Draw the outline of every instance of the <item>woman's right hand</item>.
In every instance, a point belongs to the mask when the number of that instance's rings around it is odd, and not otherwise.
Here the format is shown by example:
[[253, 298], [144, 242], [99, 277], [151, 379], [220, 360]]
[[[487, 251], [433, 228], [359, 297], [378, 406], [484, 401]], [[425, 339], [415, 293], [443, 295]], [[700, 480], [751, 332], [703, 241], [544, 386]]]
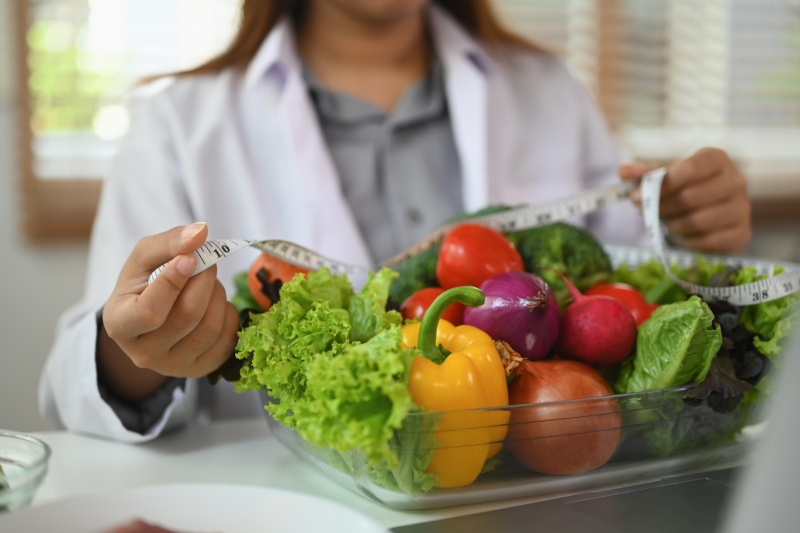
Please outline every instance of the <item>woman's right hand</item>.
[[[143, 238], [138, 242], [123, 268], [116, 286], [103, 311], [103, 324], [98, 341], [98, 363], [106, 384], [121, 398], [130, 401], [141, 400], [156, 391], [166, 380], [167, 376], [197, 378], [206, 375], [219, 367], [231, 354], [238, 340], [238, 314], [234, 306], [227, 301], [225, 289], [216, 278], [216, 265], [191, 278], [197, 259], [193, 252], [205, 242], [209, 230], [204, 222], [181, 226], [160, 234]], [[148, 279], [152, 271], [168, 261], [168, 265], [149, 286]]]

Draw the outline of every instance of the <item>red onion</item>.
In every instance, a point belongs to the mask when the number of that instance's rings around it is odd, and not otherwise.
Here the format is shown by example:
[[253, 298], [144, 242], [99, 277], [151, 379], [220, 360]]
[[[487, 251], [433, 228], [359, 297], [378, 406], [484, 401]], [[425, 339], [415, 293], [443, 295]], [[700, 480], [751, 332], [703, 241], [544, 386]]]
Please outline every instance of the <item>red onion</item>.
[[559, 310], [556, 298], [545, 281], [541, 278], [531, 273], [515, 271], [498, 275], [483, 282], [479, 288], [485, 293], [485, 304], [479, 307], [466, 307], [464, 314], [464, 324], [473, 326], [485, 332], [494, 339], [505, 341], [524, 358], [538, 360], [547, 356], [557, 339], [559, 332]]

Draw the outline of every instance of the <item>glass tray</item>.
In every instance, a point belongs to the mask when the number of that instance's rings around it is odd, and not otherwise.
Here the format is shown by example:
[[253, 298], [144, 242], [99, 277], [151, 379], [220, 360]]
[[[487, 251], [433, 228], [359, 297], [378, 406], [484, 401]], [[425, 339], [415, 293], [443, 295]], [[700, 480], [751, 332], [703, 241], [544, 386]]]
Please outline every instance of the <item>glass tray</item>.
[[[400, 466], [391, 471], [384, 465], [372, 467], [358, 451], [343, 453], [309, 444], [296, 431], [282, 425], [267, 414], [267, 421], [272, 431], [285, 446], [339, 484], [367, 498], [392, 508], [414, 510], [431, 509], [591, 489], [637, 480], [644, 481], [695, 469], [726, 465], [743, 457], [748, 445], [741, 436], [741, 429], [753, 421], [749, 409], [741, 408], [730, 414], [718, 414], [705, 405], [694, 407], [683, 403], [682, 394], [693, 386], [597, 398], [446, 413], [411, 414], [390, 444], [400, 459]], [[495, 469], [481, 474], [472, 484], [456, 488], [434, 488], [424, 491], [414, 483], [408, 467], [414, 460], [427, 461], [433, 449], [458, 454], [458, 449], [502, 443], [502, 448], [492, 461]], [[571, 450], [577, 456], [583, 450], [604, 448], [611, 459], [600, 467], [586, 472], [556, 475], [535, 472], [515, 457], [510, 448], [533, 450]], [[435, 434], [442, 417], [449, 417], [448, 430]], [[266, 404], [271, 399], [265, 394], [261, 394]], [[452, 443], [436, 446], [439, 440]], [[506, 423], [497, 423], [499, 418], [505, 417]], [[593, 451], [590, 456], [604, 455]]]

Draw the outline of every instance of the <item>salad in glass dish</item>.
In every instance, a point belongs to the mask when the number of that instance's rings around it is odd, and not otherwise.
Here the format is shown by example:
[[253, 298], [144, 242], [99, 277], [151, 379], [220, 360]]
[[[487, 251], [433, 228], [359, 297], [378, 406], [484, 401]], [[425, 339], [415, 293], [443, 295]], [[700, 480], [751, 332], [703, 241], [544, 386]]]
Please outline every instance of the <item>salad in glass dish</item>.
[[[687, 293], [666, 274], [659, 261], [614, 265], [606, 250], [588, 231], [561, 223], [505, 234], [468, 222], [451, 232], [440, 244], [389, 269], [379, 270], [356, 292], [345, 276], [305, 271], [265, 254], [236, 279], [237, 292], [232, 300], [241, 313], [240, 341], [232, 357], [208, 379], [234, 381], [238, 391], [260, 391], [277, 438], [341, 483], [366, 496], [394, 507], [428, 508], [584, 488], [732, 458], [741, 451], [742, 430], [754, 422], [780, 364], [781, 340], [791, 331], [798, 295], [747, 307], [708, 302]], [[747, 284], [759, 278], [754, 268], [736, 268], [697, 255], [693, 267], [671, 266], [680, 279], [707, 287]], [[503, 209], [496, 206], [477, 215]]]

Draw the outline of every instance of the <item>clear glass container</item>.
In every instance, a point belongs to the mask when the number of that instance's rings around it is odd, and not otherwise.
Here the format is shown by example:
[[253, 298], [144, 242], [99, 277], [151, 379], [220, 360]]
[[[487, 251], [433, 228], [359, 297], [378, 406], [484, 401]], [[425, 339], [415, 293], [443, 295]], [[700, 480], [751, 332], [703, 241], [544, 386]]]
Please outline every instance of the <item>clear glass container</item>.
[[44, 478], [47, 472], [50, 449], [46, 443], [32, 436], [12, 431], [0, 430], [0, 511], [11, 511], [28, 505]]
[[[296, 431], [285, 427], [268, 415], [267, 420], [272, 431], [285, 446], [343, 486], [374, 501], [399, 509], [429, 509], [591, 489], [634, 480], [656, 479], [661, 476], [696, 468], [728, 463], [741, 457], [747, 445], [741, 434], [742, 428], [755, 421], [750, 406], [742, 405], [731, 414], [716, 413], [704, 404], [696, 407], [684, 403], [682, 396], [692, 385], [677, 388], [596, 398], [445, 413], [411, 414], [389, 444], [399, 457], [399, 465], [391, 470], [385, 465], [369, 465], [359, 451], [344, 453], [310, 444]], [[451, 460], [458, 460], [459, 455], [480, 449], [488, 449], [493, 445], [501, 450], [485, 463], [483, 472], [470, 484], [456, 488], [425, 487], [418, 473], [424, 470], [434, 453], [449, 454]], [[270, 397], [262, 394], [266, 405]]]

